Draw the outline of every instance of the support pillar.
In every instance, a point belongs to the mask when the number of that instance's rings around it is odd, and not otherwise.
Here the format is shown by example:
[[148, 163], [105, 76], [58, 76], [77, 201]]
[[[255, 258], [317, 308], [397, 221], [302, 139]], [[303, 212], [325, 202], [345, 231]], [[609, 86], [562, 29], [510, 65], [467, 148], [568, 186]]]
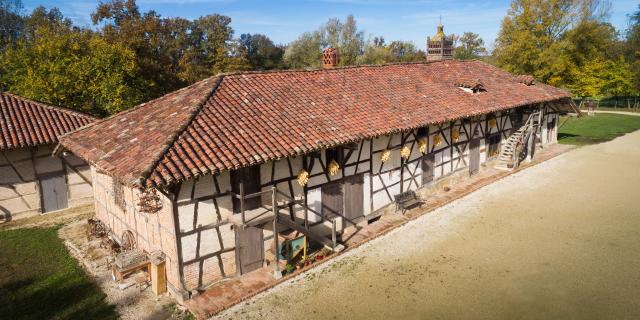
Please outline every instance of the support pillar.
[[278, 213], [276, 197], [276, 188], [275, 185], [272, 189], [272, 210], [274, 215], [273, 226], [273, 233], [275, 249], [275, 258], [274, 271], [273, 276], [276, 280], [282, 278], [282, 274], [279, 268], [279, 253], [278, 246], [279, 248], [278, 229]]

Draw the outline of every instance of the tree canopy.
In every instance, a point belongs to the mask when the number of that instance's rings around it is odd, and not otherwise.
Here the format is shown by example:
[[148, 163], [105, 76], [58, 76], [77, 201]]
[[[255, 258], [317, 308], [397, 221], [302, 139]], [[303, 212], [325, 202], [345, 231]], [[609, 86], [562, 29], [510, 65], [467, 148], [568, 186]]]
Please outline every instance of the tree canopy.
[[549, 84], [566, 88], [578, 95], [603, 96], [608, 95], [635, 94], [638, 90], [633, 85], [633, 79], [638, 77], [637, 73], [633, 76], [632, 65], [628, 60], [631, 55], [624, 56], [624, 45], [614, 27], [607, 21], [610, 3], [602, 0], [514, 0], [508, 13], [502, 23], [493, 54], [493, 62], [503, 68], [517, 74], [531, 74], [539, 80]]
[[[99, 3], [91, 16], [93, 27], [77, 27], [56, 8], [38, 7], [26, 15], [21, 0], [0, 0], [0, 90], [6, 89], [29, 98], [76, 109], [100, 116], [112, 114], [222, 72], [295, 68], [321, 68], [321, 50], [330, 46], [339, 49], [339, 66], [401, 62], [425, 61], [425, 52], [411, 42], [396, 40], [387, 41], [382, 36], [369, 36], [360, 28], [352, 14], [343, 19], [331, 18], [315, 30], [303, 33], [287, 45], [276, 44], [264, 34], [243, 34], [236, 36], [228, 16], [211, 12], [195, 19], [163, 17], [154, 11], [141, 12], [134, 0], [107, 0]], [[576, 95], [600, 96], [637, 94], [640, 87], [640, 9], [629, 17], [629, 29], [621, 33], [607, 21], [610, 4], [607, 0], [512, 0], [512, 4], [503, 21], [493, 52], [488, 52], [481, 37], [474, 32], [466, 32], [456, 38], [455, 59], [484, 59], [516, 74], [531, 74], [540, 81], [569, 89]]]
[[485, 47], [484, 40], [479, 36], [481, 35], [471, 32], [466, 32], [461, 36], [457, 38], [457, 44], [454, 51], [454, 59], [466, 60], [477, 59], [486, 55], [488, 50]]
[[321, 66], [321, 50], [328, 47], [337, 48], [340, 56], [339, 66], [344, 66], [362, 64], [378, 64], [396, 62], [425, 61], [424, 51], [418, 50], [412, 42], [396, 41], [386, 44], [383, 37], [375, 37], [365, 42], [365, 32], [357, 27], [357, 23], [353, 16], [349, 15], [344, 22], [337, 18], [330, 19], [317, 30], [303, 33], [299, 38], [291, 42], [286, 49], [283, 57], [285, 65], [290, 68], [316, 68]]

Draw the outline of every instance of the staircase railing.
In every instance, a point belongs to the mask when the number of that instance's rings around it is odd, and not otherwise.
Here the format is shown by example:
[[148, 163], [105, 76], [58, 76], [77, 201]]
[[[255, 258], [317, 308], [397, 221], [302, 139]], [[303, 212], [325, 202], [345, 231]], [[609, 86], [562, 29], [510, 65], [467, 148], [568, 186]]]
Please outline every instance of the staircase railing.
[[[332, 217], [330, 218], [326, 215], [311, 208], [307, 204], [307, 198], [305, 193], [302, 200], [297, 200], [289, 195], [276, 189], [276, 193], [288, 200], [288, 203], [282, 206], [282, 209], [286, 208], [288, 205], [292, 204], [295, 206], [300, 206], [304, 211], [303, 223], [302, 227], [309, 233], [313, 233], [310, 228], [309, 221], [309, 213], [319, 217], [323, 221], [331, 221], [332, 225], [332, 229], [331, 231], [333, 250], [337, 245], [337, 233], [336, 220], [342, 217], [343, 225], [345, 222], [354, 226], [358, 229], [360, 229], [356, 222], [350, 219], [339, 213], [331, 213]], [[293, 213], [293, 223], [298, 223], [295, 220], [295, 213]], [[280, 212], [275, 215], [278, 216]], [[280, 208], [278, 207], [278, 212]]]
[[[529, 141], [529, 139], [536, 138], [534, 137], [536, 129], [535, 126], [535, 121], [537, 117], [540, 123], [540, 118], [541, 112], [539, 111], [530, 114], [525, 123], [517, 130], [522, 130], [522, 135], [519, 142], [515, 145], [512, 157], [512, 163], [514, 168], [518, 167], [520, 162], [520, 152], [518, 152], [517, 146], [521, 145], [525, 146]], [[531, 152], [528, 149], [527, 152]]]

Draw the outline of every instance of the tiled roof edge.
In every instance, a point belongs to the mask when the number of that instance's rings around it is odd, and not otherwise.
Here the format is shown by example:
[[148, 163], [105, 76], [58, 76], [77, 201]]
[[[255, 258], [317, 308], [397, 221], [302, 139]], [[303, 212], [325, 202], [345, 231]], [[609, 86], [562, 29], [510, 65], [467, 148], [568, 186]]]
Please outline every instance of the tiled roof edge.
[[10, 96], [16, 99], [35, 104], [39, 105], [39, 106], [47, 109], [60, 111], [74, 116], [85, 117], [95, 121], [99, 119], [98, 118], [87, 113], [60, 106], [47, 103], [24, 97], [14, 93], [7, 91], [0, 93], [1, 95], [5, 95]]
[[181, 124], [178, 128], [167, 140], [164, 144], [162, 151], [157, 154], [150, 165], [146, 169], [142, 171], [138, 181], [134, 181], [133, 184], [139, 187], [144, 187], [149, 182], [149, 178], [160, 162], [182, 134], [190, 125], [196, 117], [202, 110], [204, 106], [216, 91], [224, 79], [224, 75], [218, 75], [215, 83], [207, 94], [202, 97], [202, 99], [191, 112], [188, 119]]

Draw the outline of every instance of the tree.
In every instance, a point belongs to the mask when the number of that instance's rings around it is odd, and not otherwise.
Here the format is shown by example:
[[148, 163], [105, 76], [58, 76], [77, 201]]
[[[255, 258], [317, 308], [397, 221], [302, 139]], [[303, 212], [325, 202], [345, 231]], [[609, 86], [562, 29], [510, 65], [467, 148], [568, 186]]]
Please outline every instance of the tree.
[[608, 71], [615, 70], [623, 75], [629, 75], [630, 65], [622, 56], [624, 52], [622, 43], [618, 39], [618, 33], [607, 20], [610, 3], [606, 1], [594, 0], [514, 0], [507, 16], [503, 21], [493, 54], [494, 62], [504, 68], [517, 74], [531, 74], [543, 82], [571, 89], [575, 93], [583, 94], [587, 93], [599, 96], [610, 94], [630, 94], [636, 91]]
[[[43, 24], [31, 31], [33, 37], [20, 39], [14, 48], [9, 48], [1, 63], [6, 67], [6, 73], [2, 75], [2, 81], [7, 84], [10, 90], [18, 94], [37, 100], [67, 107], [101, 116], [114, 113], [144, 101], [146, 87], [136, 81], [137, 66], [134, 52], [120, 44], [108, 44], [102, 37], [89, 30]], [[41, 17], [42, 10], [37, 10], [35, 15]]]
[[239, 41], [240, 45], [246, 54], [248, 63], [251, 69], [256, 70], [265, 70], [282, 68], [282, 60], [284, 52], [283, 48], [275, 45], [267, 36], [260, 34], [241, 34]]
[[297, 39], [290, 43], [285, 51], [284, 58], [285, 64], [289, 67], [295, 68], [318, 67], [321, 65], [321, 49], [331, 46], [338, 49], [340, 57], [339, 62], [339, 66], [353, 65], [357, 63], [358, 56], [362, 54], [364, 50], [364, 32], [358, 30], [356, 21], [352, 15], [349, 15], [344, 22], [336, 18], [330, 19], [316, 31], [304, 33]]
[[[509, 71], [519, 74], [531, 74], [540, 78], [540, 71], [548, 67], [544, 62], [543, 58], [549, 55], [552, 48], [560, 39], [566, 30], [576, 20], [577, 0], [514, 0], [507, 14], [502, 23], [493, 54], [496, 63]], [[544, 82], [549, 78], [542, 78]]]
[[638, 10], [629, 17], [630, 28], [627, 31], [626, 38], [626, 42], [625, 55], [627, 60], [631, 63], [634, 75], [634, 79], [635, 87], [636, 91], [640, 91], [640, 4]]
[[6, 47], [15, 44], [22, 30], [23, 24], [23, 20], [20, 14], [22, 9], [22, 2], [19, 0], [0, 0], [0, 54], [4, 52]]
[[313, 67], [316, 68], [321, 66], [321, 49], [323, 45], [321, 33], [317, 31], [313, 32], [305, 32], [297, 39], [291, 42], [285, 50], [283, 57], [284, 62], [287, 67], [297, 69]]
[[406, 62], [425, 61], [426, 59], [424, 51], [418, 50], [412, 42], [396, 41], [392, 41], [389, 45], [385, 45], [382, 37], [376, 37], [366, 45], [363, 53], [357, 59], [358, 64], [379, 64], [401, 62]]
[[476, 59], [487, 54], [487, 50], [484, 46], [484, 40], [479, 36], [481, 35], [471, 32], [465, 32], [458, 40], [459, 45], [455, 46], [455, 59], [466, 60]]
[[571, 91], [578, 96], [583, 96], [600, 98], [609, 96], [626, 95], [634, 91], [633, 72], [630, 65], [621, 57], [618, 61], [601, 59], [593, 60], [582, 68], [572, 70], [573, 76], [575, 80], [570, 86]]
[[157, 97], [217, 73], [247, 68], [245, 58], [237, 55], [241, 52], [233, 41], [233, 31], [230, 18], [219, 14], [206, 15], [192, 21], [180, 18], [164, 18], [152, 11], [141, 14], [134, 0], [112, 0], [100, 4], [92, 15], [92, 19], [95, 25], [102, 25], [101, 33], [109, 43], [122, 45], [136, 53], [136, 59], [141, 73], [138, 77], [146, 83], [149, 89], [149, 98]]

